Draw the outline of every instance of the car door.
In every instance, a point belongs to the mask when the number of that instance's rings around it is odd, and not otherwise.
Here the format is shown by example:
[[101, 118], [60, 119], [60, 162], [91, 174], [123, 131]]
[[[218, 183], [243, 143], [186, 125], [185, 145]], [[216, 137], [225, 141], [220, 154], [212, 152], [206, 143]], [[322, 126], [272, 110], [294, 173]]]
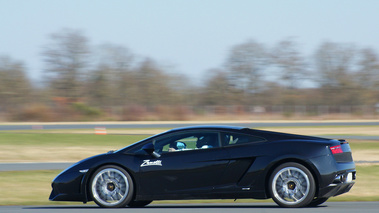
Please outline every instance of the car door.
[[[258, 156], [262, 155], [262, 148], [261, 144], [267, 140], [263, 138], [247, 134], [243, 134], [234, 132], [222, 132], [220, 136], [221, 136], [222, 145], [228, 153], [230, 162], [228, 166], [225, 170], [225, 174], [221, 184], [227, 186], [234, 186], [238, 188], [241, 180], [248, 170], [254, 163]], [[231, 191], [234, 188], [230, 187]]]
[[[153, 141], [157, 153], [161, 155], [157, 159], [149, 155], [139, 156], [140, 164], [139, 178], [140, 186], [140, 194], [154, 196], [179, 194], [198, 194], [211, 192], [220, 182], [225, 169], [229, 162], [227, 152], [220, 146], [219, 133], [214, 131], [198, 131], [194, 132], [188, 132], [177, 134], [168, 135]], [[208, 142], [205, 142], [206, 137], [208, 137]]]

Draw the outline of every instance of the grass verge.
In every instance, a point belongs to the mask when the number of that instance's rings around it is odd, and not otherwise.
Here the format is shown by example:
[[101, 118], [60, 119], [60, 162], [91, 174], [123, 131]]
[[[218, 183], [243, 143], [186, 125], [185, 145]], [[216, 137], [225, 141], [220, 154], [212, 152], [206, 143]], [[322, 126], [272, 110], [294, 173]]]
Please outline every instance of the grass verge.
[[83, 134], [26, 134], [4, 133], [0, 135], [0, 162], [72, 162], [80, 160], [90, 156], [106, 152], [110, 150], [116, 150], [131, 144], [147, 137], [147, 135], [105, 135]]

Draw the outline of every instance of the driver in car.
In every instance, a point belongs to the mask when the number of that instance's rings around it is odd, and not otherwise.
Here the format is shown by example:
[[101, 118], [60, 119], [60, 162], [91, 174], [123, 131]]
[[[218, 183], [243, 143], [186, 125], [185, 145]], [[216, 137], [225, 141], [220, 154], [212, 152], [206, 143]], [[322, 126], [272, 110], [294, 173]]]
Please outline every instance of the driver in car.
[[176, 151], [180, 151], [186, 149], [186, 144], [182, 142], [175, 142], [172, 144], [170, 144], [170, 147], [168, 151], [171, 152]]

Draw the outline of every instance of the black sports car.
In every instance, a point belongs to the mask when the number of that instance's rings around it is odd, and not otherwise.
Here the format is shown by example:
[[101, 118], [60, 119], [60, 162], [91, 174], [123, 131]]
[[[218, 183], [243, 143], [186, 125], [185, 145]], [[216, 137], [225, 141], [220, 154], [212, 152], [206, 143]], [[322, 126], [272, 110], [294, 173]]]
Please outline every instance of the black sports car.
[[349, 144], [344, 140], [338, 140], [250, 129], [241, 127], [219, 126], [196, 126], [175, 129], [153, 136], [114, 152], [112, 151], [83, 160], [71, 166], [56, 177], [52, 184], [52, 191], [49, 199], [53, 201], [80, 201], [84, 203], [92, 200], [102, 207], [142, 207], [156, 200], [191, 199], [240, 199], [244, 198], [265, 199], [271, 198], [279, 205], [283, 207], [296, 207], [315, 206], [325, 202], [328, 198], [348, 192], [355, 183], [356, 172]]

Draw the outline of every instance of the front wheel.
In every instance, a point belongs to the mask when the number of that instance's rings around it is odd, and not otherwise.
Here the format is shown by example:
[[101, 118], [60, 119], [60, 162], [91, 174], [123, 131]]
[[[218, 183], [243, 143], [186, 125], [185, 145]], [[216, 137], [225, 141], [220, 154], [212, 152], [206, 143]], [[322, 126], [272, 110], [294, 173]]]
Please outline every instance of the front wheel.
[[125, 170], [120, 167], [112, 165], [108, 165], [100, 168], [94, 173], [90, 181], [91, 194], [94, 201], [97, 204], [101, 207], [111, 207], [115, 208], [120, 207], [124, 207], [129, 204], [133, 196], [134, 188], [132, 180], [129, 174]]
[[300, 164], [291, 162], [292, 163], [285, 163], [277, 167], [273, 172], [270, 178], [269, 183], [269, 190], [271, 194], [272, 199], [280, 206], [285, 207], [304, 207], [311, 203], [314, 197], [316, 189], [315, 182], [313, 176], [307, 168]]

